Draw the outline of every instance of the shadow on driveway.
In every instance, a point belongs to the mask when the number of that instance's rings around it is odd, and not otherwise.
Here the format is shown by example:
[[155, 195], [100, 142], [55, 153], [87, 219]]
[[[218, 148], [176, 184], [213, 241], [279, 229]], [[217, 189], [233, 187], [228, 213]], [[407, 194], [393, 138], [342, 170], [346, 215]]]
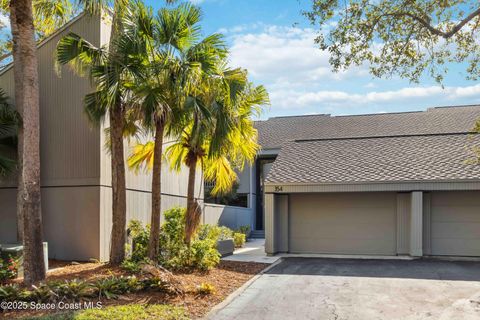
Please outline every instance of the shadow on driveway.
[[357, 277], [394, 278], [437, 280], [480, 281], [480, 262], [460, 261], [444, 261], [432, 259], [404, 260], [346, 259], [314, 258], [285, 258], [285, 260], [281, 263], [267, 272], [269, 275], [307, 275]]

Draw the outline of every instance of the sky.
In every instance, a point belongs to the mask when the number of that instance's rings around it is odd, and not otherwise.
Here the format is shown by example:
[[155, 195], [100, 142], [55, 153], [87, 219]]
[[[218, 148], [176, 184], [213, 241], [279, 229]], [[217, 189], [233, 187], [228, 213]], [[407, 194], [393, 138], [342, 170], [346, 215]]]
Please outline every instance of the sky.
[[[261, 118], [289, 115], [320, 114], [325, 113], [335, 115], [395, 112], [424, 110], [430, 107], [480, 103], [480, 82], [466, 80], [463, 67], [453, 64], [449, 66], [449, 73], [445, 79], [443, 88], [430, 79], [425, 77], [418, 86], [400, 78], [386, 79], [377, 79], [372, 77], [365, 68], [353, 68], [341, 73], [333, 73], [328, 62], [329, 54], [318, 49], [314, 42], [317, 32], [300, 12], [309, 8], [310, 0], [190, 0], [200, 6], [203, 12], [202, 26], [205, 35], [216, 32], [224, 33], [231, 52], [230, 63], [232, 67], [242, 67], [248, 70], [250, 79], [256, 84], [264, 84], [270, 95], [271, 105], [265, 109]], [[163, 1], [153, 0], [145, 1], [155, 8], [163, 5]]]

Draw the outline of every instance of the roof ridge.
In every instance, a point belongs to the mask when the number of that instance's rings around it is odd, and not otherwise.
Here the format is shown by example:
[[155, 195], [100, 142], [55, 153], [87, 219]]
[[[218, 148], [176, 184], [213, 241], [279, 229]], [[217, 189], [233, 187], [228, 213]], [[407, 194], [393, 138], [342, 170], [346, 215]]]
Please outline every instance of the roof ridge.
[[301, 143], [305, 142], [326, 141], [349, 140], [377, 139], [398, 138], [416, 137], [429, 136], [442, 136], [459, 135], [480, 134], [476, 132], [471, 131], [469, 132], [443, 133], [421, 134], [394, 135], [380, 136], [373, 136], [351, 137], [328, 138], [303, 139], [296, 139], [290, 141]]
[[313, 117], [320, 116], [332, 118], [349, 117], [375, 116], [380, 116], [398, 114], [426, 113], [432, 111], [436, 109], [459, 108], [467, 108], [480, 107], [480, 104], [468, 104], [464, 105], [458, 105], [442, 106], [430, 107], [424, 110], [403, 111], [387, 112], [376, 113], [354, 114], [341, 115], [321, 114], [317, 114], [295, 115], [279, 116], [271, 117], [265, 120], [257, 120], [254, 122], [265, 122], [272, 119], [292, 118], [301, 117]]

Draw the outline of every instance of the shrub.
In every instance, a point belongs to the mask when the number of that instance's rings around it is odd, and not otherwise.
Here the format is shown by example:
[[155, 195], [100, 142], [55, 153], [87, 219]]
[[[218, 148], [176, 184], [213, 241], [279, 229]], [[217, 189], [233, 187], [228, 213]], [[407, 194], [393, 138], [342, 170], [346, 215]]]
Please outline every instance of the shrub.
[[209, 283], [202, 283], [196, 287], [195, 292], [196, 294], [200, 295], [204, 295], [215, 294], [216, 292], [215, 286]]
[[49, 286], [61, 299], [65, 298], [75, 300], [79, 300], [82, 298], [92, 296], [93, 292], [91, 285], [85, 281], [76, 279], [73, 280], [55, 283], [50, 282]]
[[173, 208], [165, 212], [165, 221], [162, 226], [160, 240], [160, 263], [168, 268], [177, 269], [196, 269], [207, 270], [212, 268], [218, 264], [220, 260], [220, 256], [216, 248], [216, 242], [215, 237], [219, 237], [225, 230], [209, 229], [202, 227], [191, 243], [189, 248], [184, 242], [185, 212], [185, 208]]
[[243, 233], [241, 233], [235, 232], [233, 236], [234, 242], [236, 248], [242, 248], [246, 240], [246, 235]]
[[10, 285], [0, 286], [0, 301], [26, 301], [30, 300], [31, 292], [27, 290], [21, 288], [16, 284], [12, 284], [14, 285]]
[[137, 273], [141, 271], [141, 264], [145, 261], [136, 261], [132, 259], [127, 259], [122, 262], [121, 267], [124, 270], [130, 273]]
[[147, 257], [147, 250], [149, 238], [149, 226], [143, 227], [141, 222], [137, 220], [131, 220], [128, 225], [128, 230], [129, 236], [132, 241], [132, 249], [129, 260], [136, 262], [141, 261]]
[[205, 225], [201, 225], [197, 234], [197, 238], [201, 240], [208, 239], [215, 241], [231, 239], [233, 238], [233, 231], [227, 227], [214, 225], [204, 224]]
[[250, 226], [248, 225], [242, 225], [244, 226], [240, 226], [240, 228], [238, 230], [239, 233], [243, 233], [247, 238], [250, 232]]
[[0, 258], [0, 283], [4, 283], [7, 280], [16, 278], [18, 274], [18, 264], [19, 264], [18, 260], [11, 257], [7, 258], [9, 259], [4, 260]]

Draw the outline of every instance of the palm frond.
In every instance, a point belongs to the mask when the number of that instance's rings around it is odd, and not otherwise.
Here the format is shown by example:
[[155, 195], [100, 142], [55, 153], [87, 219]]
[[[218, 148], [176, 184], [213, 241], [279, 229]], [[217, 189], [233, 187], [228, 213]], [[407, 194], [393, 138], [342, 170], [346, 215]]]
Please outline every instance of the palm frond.
[[151, 141], [144, 144], [139, 143], [135, 145], [132, 152], [127, 160], [128, 166], [138, 172], [140, 169], [145, 168], [150, 171], [153, 167], [154, 154], [154, 150], [155, 142]]
[[103, 64], [107, 56], [106, 48], [98, 48], [75, 33], [69, 33], [58, 42], [55, 54], [55, 60], [59, 65], [69, 64], [77, 72], [82, 75], [93, 66]]

